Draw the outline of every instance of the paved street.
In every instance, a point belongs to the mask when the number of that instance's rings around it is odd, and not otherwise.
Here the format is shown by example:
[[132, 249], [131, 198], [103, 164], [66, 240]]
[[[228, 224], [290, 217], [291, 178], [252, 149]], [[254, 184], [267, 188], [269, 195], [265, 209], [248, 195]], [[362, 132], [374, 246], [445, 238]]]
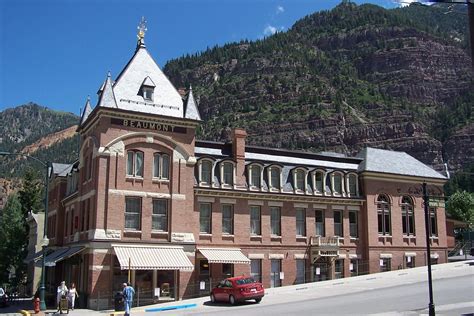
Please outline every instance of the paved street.
[[[422, 315], [427, 314], [428, 298], [428, 292], [426, 267], [402, 270], [337, 280], [271, 289], [267, 289], [266, 295], [260, 304], [250, 303], [245, 303], [238, 306], [232, 306], [225, 304], [211, 304], [207, 297], [163, 304], [142, 308], [135, 308], [132, 315], [217, 315], [221, 314], [232, 315], [324, 315]], [[459, 315], [474, 313], [474, 261], [468, 262], [458, 262], [434, 266], [433, 270], [434, 286], [434, 299], [437, 315]], [[145, 312], [145, 308], [180, 306], [186, 304], [197, 304], [194, 308], [157, 312]], [[104, 311], [76, 310], [69, 315], [108, 315], [112, 311]]]

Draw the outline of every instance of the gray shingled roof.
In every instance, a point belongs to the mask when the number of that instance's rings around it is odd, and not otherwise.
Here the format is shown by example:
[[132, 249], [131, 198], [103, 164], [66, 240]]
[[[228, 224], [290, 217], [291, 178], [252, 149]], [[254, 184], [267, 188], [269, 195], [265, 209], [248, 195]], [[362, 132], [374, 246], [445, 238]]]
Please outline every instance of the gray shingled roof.
[[358, 171], [360, 172], [367, 171], [403, 175], [430, 178], [445, 179], [447, 178], [431, 168], [413, 157], [404, 152], [400, 152], [380, 149], [372, 148], [367, 147], [357, 155], [364, 159], [359, 166]]
[[81, 125], [85, 122], [92, 111], [92, 108], [90, 104], [90, 99], [88, 96], [87, 101], [80, 121], [80, 125]]
[[185, 111], [185, 118], [197, 120], [201, 120], [198, 108], [192, 93], [192, 87], [190, 87], [189, 92], [187, 99]]

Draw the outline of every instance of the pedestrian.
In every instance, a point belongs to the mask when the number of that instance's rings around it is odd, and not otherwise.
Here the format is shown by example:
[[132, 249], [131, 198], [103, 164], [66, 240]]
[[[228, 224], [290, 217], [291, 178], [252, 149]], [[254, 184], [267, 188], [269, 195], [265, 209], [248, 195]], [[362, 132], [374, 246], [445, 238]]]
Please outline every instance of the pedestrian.
[[68, 289], [65, 284], [65, 281], [62, 281], [60, 285], [57, 288], [57, 302], [58, 312], [60, 309], [60, 304], [61, 298], [65, 298], [68, 292]]
[[123, 294], [125, 306], [125, 316], [130, 316], [130, 310], [132, 306], [133, 302], [133, 296], [135, 293], [134, 289], [133, 288], [130, 284], [131, 283], [123, 283]]
[[71, 286], [68, 292], [68, 299], [71, 305], [71, 309], [74, 310], [75, 302], [76, 297], [79, 298], [79, 296], [75, 286], [75, 282], [71, 283]]

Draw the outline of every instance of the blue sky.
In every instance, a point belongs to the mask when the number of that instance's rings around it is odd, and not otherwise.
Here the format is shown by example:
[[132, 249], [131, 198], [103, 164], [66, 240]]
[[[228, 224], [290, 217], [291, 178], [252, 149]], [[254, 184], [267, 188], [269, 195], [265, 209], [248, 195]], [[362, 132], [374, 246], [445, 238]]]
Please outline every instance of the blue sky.
[[[243, 39], [255, 40], [276, 31], [288, 29], [300, 18], [320, 10], [331, 9], [341, 0], [144, 0], [0, 0], [0, 110], [32, 101], [50, 108], [78, 114], [90, 94], [94, 106], [96, 101], [96, 92], [110, 70], [114, 79], [131, 57], [135, 49], [137, 26], [142, 16], [146, 17], [148, 30], [145, 38], [148, 49], [162, 68], [168, 60], [187, 54], [202, 51], [209, 47]], [[389, 8], [397, 6], [394, 0], [357, 1], [357, 3], [370, 2]]]

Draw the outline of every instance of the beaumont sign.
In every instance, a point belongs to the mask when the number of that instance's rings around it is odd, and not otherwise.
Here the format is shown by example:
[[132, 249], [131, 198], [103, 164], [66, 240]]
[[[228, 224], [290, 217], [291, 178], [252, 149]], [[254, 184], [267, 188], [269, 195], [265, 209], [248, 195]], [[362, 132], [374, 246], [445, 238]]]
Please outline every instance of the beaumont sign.
[[121, 119], [111, 118], [111, 124], [116, 125], [135, 128], [151, 130], [167, 132], [178, 133], [186, 133], [186, 128], [184, 127], [177, 126], [155, 122], [152, 122], [136, 120]]

